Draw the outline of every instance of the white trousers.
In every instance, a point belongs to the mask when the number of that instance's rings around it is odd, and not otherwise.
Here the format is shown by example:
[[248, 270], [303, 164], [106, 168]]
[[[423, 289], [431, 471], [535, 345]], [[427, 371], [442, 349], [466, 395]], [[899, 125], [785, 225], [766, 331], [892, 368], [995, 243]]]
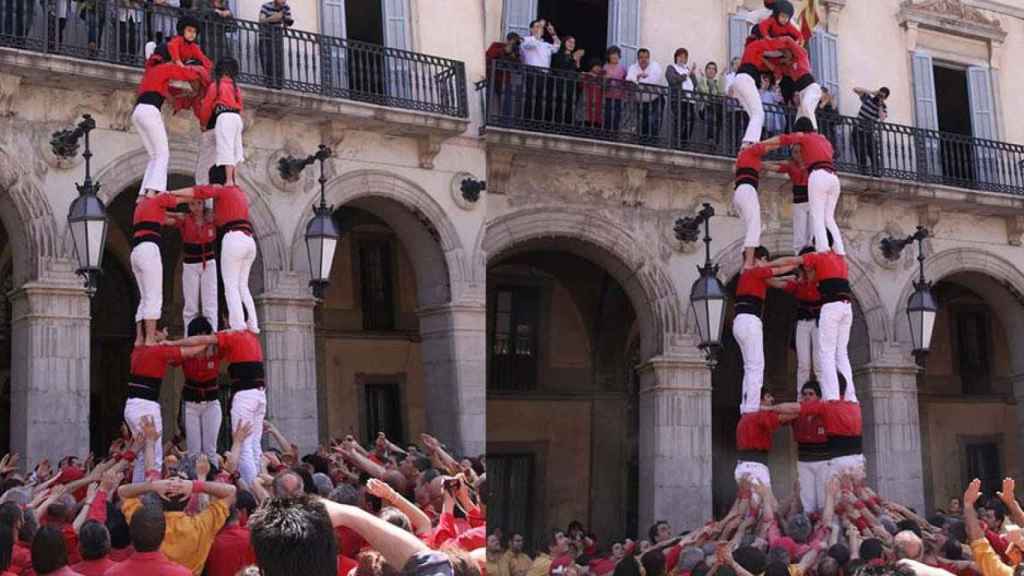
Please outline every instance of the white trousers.
[[801, 502], [805, 513], [810, 514], [819, 511], [824, 508], [827, 482], [831, 477], [830, 460], [809, 462], [798, 461], [798, 473]]
[[218, 325], [217, 263], [213, 258], [202, 263], [183, 263], [182, 274], [182, 289], [184, 298], [183, 315], [184, 326], [186, 330], [190, 322], [199, 315], [200, 310], [216, 332]]
[[242, 135], [243, 129], [243, 122], [240, 114], [234, 113], [223, 113], [218, 116], [215, 124], [216, 152], [216, 165], [231, 166], [236, 166], [244, 161], [244, 155]]
[[760, 409], [760, 397], [765, 365], [763, 345], [763, 329], [761, 319], [751, 314], [736, 314], [733, 323], [733, 335], [739, 345], [743, 359], [742, 399], [740, 409], [741, 414], [756, 412]]
[[[223, 237], [220, 262], [229, 317], [229, 326], [231, 330], [243, 330], [247, 328], [258, 333], [258, 324], [255, 305], [249, 287], [249, 274], [257, 254], [256, 243], [252, 237], [242, 231], [230, 231]], [[248, 325], [243, 314], [243, 305], [244, 312], [248, 314]]]
[[747, 478], [751, 483], [764, 485], [770, 489], [771, 485], [770, 472], [767, 466], [762, 463], [739, 460], [734, 473], [737, 484], [744, 478]]
[[[162, 443], [162, 421], [160, 403], [140, 398], [127, 398], [124, 410], [124, 419], [134, 436], [142, 434], [142, 418], [146, 416], [152, 417], [156, 428], [161, 434], [155, 444], [155, 456], [154, 465], [158, 470], [162, 469], [163, 450]], [[145, 481], [145, 462], [144, 453], [139, 453], [135, 461], [132, 482], [137, 483]]]
[[217, 456], [217, 441], [222, 419], [222, 412], [220, 403], [217, 399], [200, 402], [185, 402], [185, 425], [187, 440], [187, 452], [190, 457], [204, 452], [213, 462]]
[[206, 130], [200, 133], [198, 144], [198, 152], [194, 178], [197, 185], [209, 185], [209, 170], [216, 164], [217, 156], [216, 134], [214, 130]]
[[815, 82], [803, 89], [799, 94], [799, 103], [797, 119], [804, 117], [809, 118], [816, 132], [818, 128], [816, 118], [816, 110], [819, 102], [822, 96], [822, 91], [820, 85]]
[[138, 133], [149, 156], [149, 161], [140, 188], [140, 194], [146, 190], [153, 190], [162, 192], [167, 190], [167, 183], [169, 159], [168, 137], [160, 109], [150, 104], [136, 104], [131, 117], [133, 125]]
[[793, 246], [794, 254], [798, 254], [803, 248], [812, 244], [814, 236], [813, 231], [810, 225], [810, 208], [808, 202], [792, 204], [793, 238]]
[[745, 230], [744, 239], [744, 247], [760, 247], [761, 223], [761, 210], [759, 202], [758, 191], [752, 186], [748, 184], [741, 184], [734, 189], [733, 206], [744, 225]]
[[802, 387], [810, 380], [812, 372], [819, 378], [816, 359], [818, 344], [818, 328], [815, 320], [797, 320], [796, 327], [795, 341], [797, 356], [797, 398], [799, 398]]
[[258, 474], [260, 467], [260, 459], [262, 455], [261, 442], [263, 431], [263, 424], [266, 413], [267, 402], [264, 390], [260, 389], [238, 391], [233, 397], [231, 411], [231, 418], [232, 430], [236, 429], [240, 422], [247, 421], [252, 425], [251, 433], [242, 444], [239, 460], [239, 473], [247, 488], [251, 486]]
[[160, 320], [162, 308], [163, 275], [161, 251], [157, 244], [150, 242], [143, 242], [132, 249], [130, 257], [131, 266], [140, 292], [140, 299], [135, 318], [136, 323], [145, 320]]
[[848, 302], [828, 302], [822, 306], [818, 326], [818, 367], [823, 401], [840, 400], [839, 382], [837, 371], [842, 373], [847, 383], [845, 400], [857, 402], [848, 352], [848, 347], [852, 325], [852, 305]]
[[743, 138], [743, 143], [755, 143], [760, 141], [765, 118], [762, 100], [756, 82], [749, 74], [740, 73], [735, 75], [734, 79], [730, 88], [733, 97], [737, 99], [750, 118]]
[[835, 174], [824, 170], [814, 170], [809, 174], [808, 189], [810, 219], [814, 235], [816, 252], [825, 252], [829, 251], [828, 238], [828, 232], [832, 234], [833, 242], [832, 249], [838, 254], [846, 254], [840, 230], [835, 220], [835, 214], [841, 191], [839, 179]]
[[839, 474], [850, 473], [863, 476], [866, 462], [863, 454], [854, 455], [844, 456], [831, 459], [829, 462], [829, 478]]

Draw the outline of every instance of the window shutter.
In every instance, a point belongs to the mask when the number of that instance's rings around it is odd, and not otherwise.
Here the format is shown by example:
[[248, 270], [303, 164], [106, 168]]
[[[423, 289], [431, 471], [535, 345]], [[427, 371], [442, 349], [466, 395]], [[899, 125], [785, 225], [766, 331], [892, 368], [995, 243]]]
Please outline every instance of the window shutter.
[[637, 53], [640, 47], [640, 11], [639, 0], [609, 0], [609, 36], [608, 40], [609, 46], [618, 46], [622, 52], [622, 64], [627, 68], [637, 60]]
[[530, 32], [530, 23], [536, 18], [537, 10], [537, 0], [504, 0], [504, 34], [502, 39], [510, 32], [515, 32], [524, 38], [528, 36]]
[[[972, 118], [972, 133], [975, 138], [995, 140], [997, 136], [994, 102], [992, 84], [992, 71], [987, 67], [970, 66], [967, 71], [969, 95]], [[995, 183], [1003, 178], [997, 176], [999, 173], [996, 150], [990, 145], [979, 145], [974, 147], [977, 165], [976, 178], [980, 183]]]
[[349, 89], [348, 52], [342, 43], [332, 39], [337, 38], [342, 39], [347, 37], [345, 10], [345, 0], [321, 0], [321, 35], [328, 37], [322, 41], [322, 47], [321, 56], [322, 60], [321, 67], [324, 85], [344, 90]]
[[[938, 126], [934, 79], [934, 73], [932, 57], [924, 52], [917, 51], [912, 54], [912, 70], [914, 87], [915, 107], [915, 126], [920, 129], [931, 130], [938, 130]], [[939, 137], [935, 134], [917, 134], [916, 150], [918, 170], [928, 175], [941, 177], [942, 173], [939, 142]]]
[[808, 43], [808, 50], [811, 61], [813, 73], [820, 86], [826, 87], [832, 95], [835, 105], [839, 106], [838, 98], [840, 94], [837, 36], [822, 30], [818, 28]]
[[743, 56], [746, 39], [749, 36], [752, 25], [744, 15], [732, 15], [729, 20], [729, 62], [725, 63], [724, 69], [729, 69], [729, 65], [734, 58], [739, 58]]
[[[382, 0], [383, 4], [384, 30], [385, 47], [401, 50], [411, 50], [411, 29], [409, 21], [409, 0]], [[411, 61], [406, 58], [385, 54], [387, 65], [387, 97], [411, 101], [414, 97]]]

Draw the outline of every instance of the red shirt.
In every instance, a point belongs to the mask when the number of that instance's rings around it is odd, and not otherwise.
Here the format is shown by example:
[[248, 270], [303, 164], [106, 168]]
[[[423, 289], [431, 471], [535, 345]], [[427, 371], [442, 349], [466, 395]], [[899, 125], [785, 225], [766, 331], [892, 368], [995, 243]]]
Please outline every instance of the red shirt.
[[[806, 167], [793, 161], [789, 161], [780, 165], [776, 168], [776, 172], [786, 174], [789, 178], [792, 184], [793, 188], [794, 203], [800, 203], [807, 202], [807, 197], [808, 173]], [[798, 192], [803, 192], [799, 196]]]
[[15, 542], [12, 552], [12, 559], [8, 570], [17, 574], [26, 573], [32, 569], [31, 558], [31, 545], [23, 543], [20, 540]]
[[199, 263], [214, 258], [214, 244], [216, 240], [216, 228], [213, 222], [205, 221], [199, 221], [191, 215], [181, 220], [177, 221], [176, 225], [182, 236], [185, 263]]
[[258, 336], [248, 331], [224, 331], [216, 333], [221, 355], [229, 362], [228, 371], [234, 386], [249, 386], [257, 385], [262, 386], [264, 381], [264, 372], [262, 348]]
[[816, 415], [808, 414], [801, 416], [790, 422], [793, 433], [794, 439], [800, 446], [798, 460], [816, 461], [818, 456], [823, 460], [828, 458], [827, 450], [822, 450], [828, 439], [822, 418]]
[[128, 559], [134, 555], [134, 550], [133, 546], [129, 545], [128, 547], [121, 549], [116, 549], [112, 548], [108, 557], [117, 562], [123, 562]]
[[169, 365], [178, 365], [182, 363], [181, 348], [177, 346], [158, 345], [154, 346], [138, 346], [134, 348], [131, 355], [130, 378], [137, 377], [163, 379]]
[[103, 576], [112, 567], [118, 563], [111, 560], [109, 556], [96, 560], [84, 560], [71, 566], [71, 569], [83, 576]]
[[[61, 471], [58, 479], [55, 483], [62, 485], [71, 483], [81, 479], [85, 476], [84, 470], [75, 466], [70, 466]], [[88, 486], [83, 486], [72, 494], [76, 500], [80, 501], [84, 500], [87, 494]]]
[[[357, 561], [342, 554], [339, 554], [337, 558], [337, 576], [347, 576], [355, 568], [359, 566]], [[214, 576], [212, 573], [208, 576]]]
[[549, 574], [553, 575], [558, 574], [562, 574], [568, 566], [572, 564], [574, 560], [571, 555], [566, 554], [557, 558], [553, 559], [549, 569]]
[[766, 38], [751, 41], [745, 46], [743, 55], [741, 59], [741, 66], [753, 66], [762, 71], [769, 71], [765, 61], [765, 53], [769, 52], [782, 50], [788, 47], [784, 38]]
[[241, 221], [248, 223], [249, 217], [249, 204], [245, 193], [237, 186], [200, 185], [193, 188], [195, 198], [202, 199], [211, 198], [215, 199], [215, 223], [218, 228], [224, 230], [226, 224]]
[[788, 77], [794, 81], [800, 80], [805, 76], [813, 74], [808, 54], [805, 49], [792, 39], [788, 37], [782, 38], [787, 44], [786, 48], [792, 56], [792, 60], [789, 64], [785, 64], [780, 61], [772, 59], [766, 60], [766, 65], [774, 71]]
[[791, 280], [785, 284], [784, 291], [796, 297], [797, 300], [802, 303], [815, 304], [819, 302], [821, 298], [817, 283], [804, 280], [797, 281]]
[[179, 203], [178, 197], [168, 194], [158, 194], [158, 195], [141, 199], [135, 206], [133, 218], [133, 238], [139, 239], [150, 235], [159, 241], [161, 228], [165, 222], [167, 209], [176, 207]]
[[827, 436], [854, 437], [862, 436], [862, 423], [861, 408], [859, 403], [843, 401], [809, 401], [800, 404], [800, 417], [811, 415], [821, 418]]
[[197, 115], [201, 125], [207, 128], [219, 104], [227, 109], [241, 112], [243, 108], [243, 102], [241, 92], [237, 89], [234, 81], [229, 77], [224, 76], [218, 81], [212, 82], [206, 91]]
[[183, 370], [186, 380], [183, 390], [183, 398], [190, 402], [198, 402], [216, 399], [216, 394], [219, 387], [217, 381], [219, 374], [220, 356], [207, 357], [198, 356], [183, 360]]
[[166, 99], [171, 97], [169, 82], [177, 80], [191, 82], [201, 80], [203, 75], [194, 67], [182, 66], [171, 63], [159, 63], [159, 59], [151, 59], [147, 63], [137, 93], [140, 96], [146, 93], [154, 92]]
[[191, 571], [181, 565], [168, 560], [164, 554], [158, 551], [152, 552], [137, 552], [128, 559], [117, 564], [108, 570], [105, 576], [137, 576], [141, 575], [152, 576], [192, 576]]
[[765, 299], [768, 287], [766, 281], [773, 277], [773, 268], [766, 266], [762, 266], [746, 270], [742, 272], [738, 281], [736, 292], [737, 298], [741, 296], [748, 296], [756, 298], [763, 301]]
[[804, 163], [808, 168], [808, 172], [820, 167], [832, 169], [833, 147], [826, 137], [818, 133], [798, 132], [781, 134], [779, 138], [781, 144], [787, 146], [797, 145], [801, 146], [801, 155]]
[[770, 452], [772, 445], [772, 435], [781, 425], [778, 415], [774, 412], [766, 411], [760, 411], [742, 415], [737, 426], [736, 434], [737, 440], [737, 450], [741, 452], [748, 451]]
[[[590, 562], [590, 571], [598, 576], [602, 576], [613, 573], [617, 563], [611, 556], [607, 558], [599, 558], [595, 559]], [[671, 550], [666, 556], [666, 568], [667, 572], [671, 572], [671, 568], [667, 568], [668, 556], [672, 554]]]
[[191, 42], [179, 35], [171, 38], [167, 43], [167, 48], [173, 61], [185, 62], [189, 60], [199, 60], [206, 69], [212, 68], [213, 63], [204, 53], [199, 45], [194, 42]]
[[746, 183], [758, 188], [760, 172], [763, 168], [762, 157], [766, 152], [765, 147], [760, 143], [749, 146], [740, 151], [737, 157], [735, 165], [735, 186]]
[[248, 529], [237, 525], [224, 527], [217, 535], [210, 550], [205, 566], [206, 574], [210, 576], [235, 576], [242, 568], [256, 563], [255, 554], [250, 542], [250, 533]]
[[844, 256], [830, 251], [831, 252], [813, 253], [805, 254], [802, 258], [803, 264], [811, 268], [815, 271], [816, 277], [819, 283], [825, 280], [834, 279], [848, 279], [848, 266]]
[[680, 546], [672, 546], [665, 554], [665, 559], [666, 573], [671, 573], [678, 563], [682, 549]]
[[802, 40], [803, 36], [799, 30], [791, 21], [784, 26], [779, 24], [774, 15], [764, 19], [755, 26], [751, 31], [751, 35], [760, 38], [766, 38], [789, 37], [798, 42]]
[[359, 534], [347, 527], [340, 526], [335, 529], [336, 536], [338, 543], [340, 553], [349, 557], [356, 558], [366, 544], [366, 542]]

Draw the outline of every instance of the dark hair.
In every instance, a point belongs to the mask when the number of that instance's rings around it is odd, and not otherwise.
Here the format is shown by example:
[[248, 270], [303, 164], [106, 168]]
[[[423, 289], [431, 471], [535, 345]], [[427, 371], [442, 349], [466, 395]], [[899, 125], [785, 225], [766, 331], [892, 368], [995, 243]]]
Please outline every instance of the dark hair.
[[166, 528], [166, 523], [163, 510], [159, 507], [151, 503], [145, 503], [132, 515], [129, 525], [132, 544], [137, 552], [152, 552], [158, 550], [163, 542]]
[[123, 549], [128, 548], [131, 544], [131, 539], [128, 524], [120, 508], [120, 506], [112, 502], [108, 502], [107, 507], [107, 517], [106, 526], [110, 535], [111, 545], [112, 549]]
[[687, 48], [679, 48], [675, 50], [673, 57], [673, 63], [681, 54], [685, 54], [688, 58], [689, 54]]
[[992, 499], [986, 506], [989, 510], [991, 510], [995, 517], [998, 522], [1001, 523], [1004, 521], [1007, 511], [1006, 505], [1000, 501], [996, 499]]
[[788, 565], [780, 561], [773, 561], [767, 564], [764, 574], [764, 576], [789, 576], [789, 572]]
[[838, 543], [831, 546], [827, 551], [827, 555], [835, 560], [842, 569], [850, 560], [851, 552], [848, 545]]
[[29, 509], [22, 510], [22, 522], [18, 532], [18, 540], [24, 543], [30, 543], [32, 542], [39, 527], [33, 511]]
[[798, 255], [802, 256], [811, 253], [815, 252], [815, 247], [813, 246], [806, 246], [800, 250]]
[[647, 552], [641, 556], [641, 562], [646, 576], [664, 576], [666, 572], [666, 559], [662, 550], [658, 549]]
[[359, 499], [359, 492], [357, 488], [350, 484], [340, 483], [330, 492], [329, 499], [337, 503], [342, 504], [355, 506], [358, 505]]
[[547, 533], [541, 536], [537, 552], [541, 552], [549, 550], [558, 544], [558, 534], [565, 534], [560, 528], [553, 528]]
[[870, 562], [873, 560], [881, 559], [883, 557], [884, 551], [882, 542], [876, 538], [869, 538], [862, 541], [859, 550], [859, 557], [866, 562]]
[[213, 333], [213, 328], [209, 320], [202, 316], [197, 316], [188, 323], [187, 330], [187, 336], [202, 335], [209, 335]]
[[314, 576], [335, 576], [337, 569], [337, 544], [330, 518], [324, 506], [316, 499], [307, 495], [292, 498], [271, 498], [255, 512], [249, 522], [250, 539], [262, 576], [289, 576], [295, 574]]
[[648, 534], [648, 538], [652, 545], [656, 542], [656, 537], [658, 529], [661, 525], [668, 525], [668, 522], [664, 520], [657, 520], [654, 524], [649, 527]]
[[737, 548], [733, 555], [736, 562], [746, 570], [752, 574], [760, 574], [764, 572], [767, 564], [767, 556], [763, 551], [751, 546], [742, 546]]
[[208, 170], [208, 177], [210, 184], [217, 185], [225, 185], [227, 182], [227, 175], [226, 166], [222, 165], [215, 165]]
[[947, 559], [953, 561], [958, 561], [962, 560], [962, 548], [959, 542], [951, 538], [946, 540], [946, 541], [942, 548], [942, 556]]
[[815, 132], [814, 126], [810, 118], [806, 117], [802, 117], [797, 119], [793, 126], [793, 130], [796, 132], [811, 133]]
[[0, 527], [5, 525], [13, 529], [16, 524], [21, 521], [23, 512], [20, 507], [14, 502], [7, 502], [0, 504]]
[[820, 399], [822, 395], [820, 386], [817, 381], [812, 379], [807, 381], [801, 388], [801, 392], [805, 391], [809, 389], [813, 391]]
[[302, 462], [312, 465], [316, 473], [321, 473], [326, 475], [330, 475], [330, 462], [325, 458], [317, 454], [308, 454], [302, 458]]
[[33, 569], [39, 574], [48, 574], [68, 565], [68, 554], [65, 541], [62, 532], [56, 528], [49, 526], [44, 526], [37, 531], [31, 545], [31, 560]]
[[646, 48], [640, 48], [637, 52], [637, 54], [638, 58], [641, 54], [645, 54], [650, 55], [650, 51]]
[[83, 560], [96, 560], [104, 558], [110, 552], [111, 546], [110, 534], [105, 525], [95, 520], [88, 520], [83, 524], [78, 533], [79, 541], [79, 550]]
[[529, 27], [530, 28], [532, 29], [534, 25], [540, 22], [544, 21], [544, 19], [542, 18], [536, 18], [530, 22]]
[[761, 259], [770, 260], [770, 253], [768, 249], [764, 246], [757, 246], [754, 251], [754, 255], [755, 259]]
[[612, 576], [641, 576], [640, 564], [633, 556], [627, 556], [616, 565]]
[[417, 457], [413, 459], [413, 464], [417, 469], [421, 473], [422, 473], [432, 468], [432, 464], [431, 460], [427, 457]]
[[913, 520], [909, 519], [905, 519], [897, 523], [897, 533], [903, 531], [909, 531], [914, 533], [918, 538], [922, 538], [923, 534], [921, 529], [919, 525]]
[[766, 386], [762, 386], [762, 388], [760, 394], [760, 399], [764, 400], [764, 398], [772, 393], [770, 389]]
[[967, 540], [966, 528], [965, 524], [962, 520], [956, 519], [958, 520], [953, 520], [946, 525], [945, 530], [949, 537], [961, 544], [965, 544]]
[[880, 94], [884, 94], [884, 95], [887, 99], [890, 95], [890, 91], [888, 87], [884, 86], [882, 86], [877, 92]]
[[517, 39], [521, 39], [520, 35], [513, 31], [511, 31], [506, 34], [506, 42], [511, 42]]
[[708, 61], [705, 66], [705, 70], [710, 66], [714, 66], [716, 69], [717, 71], [718, 66], [716, 62], [714, 61]]
[[610, 58], [611, 55], [616, 54], [621, 57], [621, 50], [618, 46], [614, 46], [614, 45], [607, 48], [606, 53], [606, 59]]
[[827, 556], [822, 558], [817, 567], [817, 572], [818, 576], [839, 576], [841, 567], [838, 561], [833, 556]]

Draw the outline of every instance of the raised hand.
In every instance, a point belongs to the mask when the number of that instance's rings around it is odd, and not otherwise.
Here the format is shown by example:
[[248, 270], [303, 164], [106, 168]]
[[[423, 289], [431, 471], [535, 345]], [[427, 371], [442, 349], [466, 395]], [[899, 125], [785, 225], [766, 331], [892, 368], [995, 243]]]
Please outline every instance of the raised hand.
[[122, 471], [118, 470], [117, 466], [106, 471], [103, 475], [99, 485], [99, 488], [103, 490], [109, 494], [120, 485], [123, 475]]
[[981, 481], [978, 479], [974, 479], [969, 485], [966, 490], [963, 497], [963, 504], [964, 508], [970, 507], [973, 508], [981, 495]]
[[384, 482], [374, 478], [368, 480], [366, 487], [367, 492], [383, 500], [390, 502], [396, 499], [397, 493], [391, 486]]
[[242, 420], [235, 428], [232, 436], [234, 443], [240, 443], [250, 436], [252, 432], [252, 423], [248, 421]]
[[149, 416], [144, 416], [141, 421], [142, 429], [142, 435], [146, 442], [151, 442], [155, 443], [160, 438], [160, 433], [157, 429], [153, 417]]
[[1015, 479], [1008, 477], [1002, 481], [1002, 490], [996, 494], [1008, 507], [1015, 501]]
[[211, 468], [209, 459], [205, 453], [201, 453], [196, 457], [195, 467], [196, 475], [198, 479], [202, 480], [207, 478]]

